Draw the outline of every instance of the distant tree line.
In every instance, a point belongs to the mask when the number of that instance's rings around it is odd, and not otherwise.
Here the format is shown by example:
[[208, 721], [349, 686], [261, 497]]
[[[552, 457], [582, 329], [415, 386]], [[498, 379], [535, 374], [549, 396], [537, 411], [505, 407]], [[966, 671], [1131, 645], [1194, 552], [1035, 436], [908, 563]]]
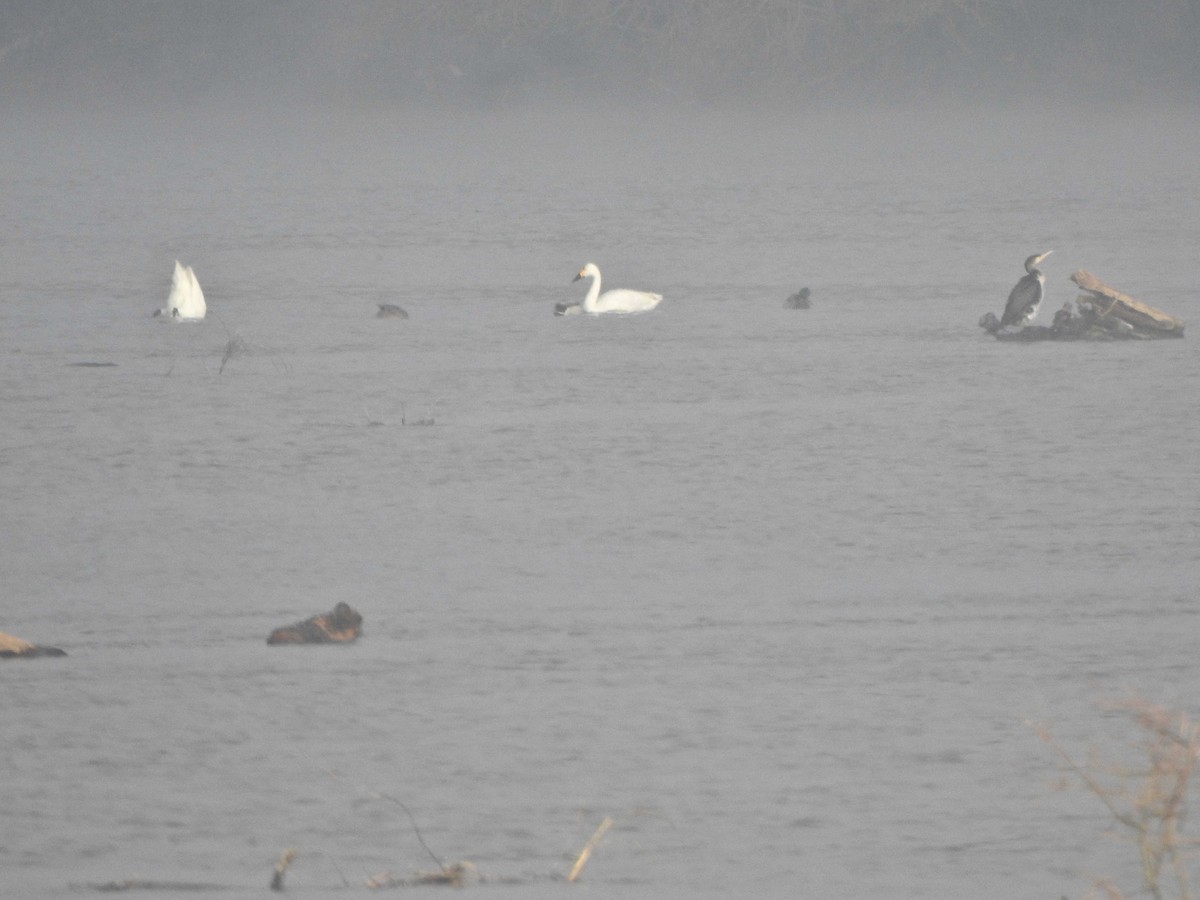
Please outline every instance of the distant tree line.
[[240, 95], [292, 91], [339, 101], [419, 100], [484, 102], [546, 90], [701, 100], [767, 94], [819, 97], [905, 97], [962, 93], [987, 95], [1053, 91], [1192, 95], [1200, 84], [1200, 5], [1193, 0], [857, 0], [362, 0], [335, 4], [317, 0], [266, 0], [259, 2], [132, 0], [80, 3], [75, 0], [0, 0], [0, 79], [26, 96], [111, 89], [188, 97], [235, 89]]

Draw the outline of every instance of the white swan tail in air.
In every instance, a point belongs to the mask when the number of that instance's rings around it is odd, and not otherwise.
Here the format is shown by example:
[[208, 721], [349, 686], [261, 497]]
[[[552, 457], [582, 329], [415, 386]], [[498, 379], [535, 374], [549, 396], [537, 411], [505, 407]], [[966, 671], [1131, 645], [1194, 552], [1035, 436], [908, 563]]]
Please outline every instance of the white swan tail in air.
[[182, 321], [198, 321], [205, 318], [207, 309], [203, 292], [191, 267], [183, 265], [176, 259], [171, 289], [166, 308], [156, 311], [155, 315], [164, 317], [169, 320]]
[[625, 313], [644, 312], [654, 309], [663, 299], [662, 294], [624, 289], [613, 289], [601, 294], [601, 272], [595, 264], [589, 262], [580, 270], [574, 281], [589, 277], [593, 279], [582, 305], [583, 312], [593, 315], [608, 313]]

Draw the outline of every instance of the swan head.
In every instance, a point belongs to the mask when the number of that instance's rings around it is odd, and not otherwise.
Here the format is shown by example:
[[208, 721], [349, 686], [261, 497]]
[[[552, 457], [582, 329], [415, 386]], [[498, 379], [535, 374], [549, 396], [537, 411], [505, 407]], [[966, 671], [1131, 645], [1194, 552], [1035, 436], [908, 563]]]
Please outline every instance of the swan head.
[[578, 273], [572, 281], [577, 281], [587, 277], [598, 278], [600, 273], [598, 267], [593, 263], [588, 262]]

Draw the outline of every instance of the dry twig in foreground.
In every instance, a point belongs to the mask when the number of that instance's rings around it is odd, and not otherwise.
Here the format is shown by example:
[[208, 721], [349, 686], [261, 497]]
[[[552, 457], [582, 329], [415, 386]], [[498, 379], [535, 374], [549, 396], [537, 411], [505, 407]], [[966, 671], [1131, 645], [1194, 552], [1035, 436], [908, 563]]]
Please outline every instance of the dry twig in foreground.
[[[1047, 726], [1038, 727], [1039, 736], [1053, 748], [1065, 765], [1108, 809], [1114, 820], [1129, 831], [1139, 850], [1145, 887], [1152, 897], [1162, 900], [1169, 881], [1173, 883], [1180, 900], [1193, 900], [1186, 866], [1188, 851], [1200, 845], [1198, 841], [1183, 834], [1188, 787], [1200, 759], [1200, 725], [1191, 721], [1186, 714], [1158, 706], [1138, 696], [1112, 706], [1130, 715], [1143, 732], [1142, 748], [1148, 760], [1148, 767], [1133, 768], [1094, 761], [1079, 765], [1055, 739]], [[1108, 879], [1096, 883], [1111, 897], [1121, 897]]]
[[275, 866], [273, 876], [270, 884], [270, 888], [275, 891], [283, 891], [283, 880], [287, 869], [295, 858], [296, 854], [296, 850], [292, 849], [287, 849], [280, 856]]
[[615, 822], [611, 817], [605, 817], [579, 855], [567, 878], [567, 882], [575, 882], [578, 878], [600, 841]]

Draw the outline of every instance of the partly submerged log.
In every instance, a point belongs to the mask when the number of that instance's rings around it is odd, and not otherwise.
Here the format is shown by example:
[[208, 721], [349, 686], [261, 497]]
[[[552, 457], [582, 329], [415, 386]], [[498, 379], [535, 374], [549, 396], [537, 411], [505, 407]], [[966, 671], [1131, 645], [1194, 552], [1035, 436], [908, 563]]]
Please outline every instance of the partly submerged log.
[[1071, 280], [1088, 293], [1079, 297], [1076, 302], [1081, 308], [1090, 307], [1101, 318], [1114, 317], [1127, 323], [1135, 329], [1138, 337], [1183, 337], [1185, 322], [1154, 308], [1111, 287], [1085, 270], [1080, 269], [1071, 276]]
[[811, 307], [811, 303], [810, 299], [811, 293], [810, 289], [806, 286], [796, 293], [789, 296], [784, 302], [784, 308], [797, 309], [807, 309]]
[[440, 872], [418, 872], [415, 877], [408, 879], [398, 878], [390, 872], [382, 872], [367, 879], [366, 886], [373, 889], [440, 885], [456, 887], [461, 887], [484, 880], [473, 863], [465, 860], [443, 868]]
[[339, 602], [331, 613], [314, 616], [302, 622], [274, 630], [267, 639], [268, 644], [346, 643], [355, 641], [361, 634], [362, 616], [344, 602]]
[[63, 650], [59, 648], [36, 645], [15, 636], [0, 632], [0, 658], [34, 658], [44, 656], [55, 656], [59, 657], [68, 655]]
[[989, 312], [979, 320], [979, 326], [1001, 341], [1030, 342], [1047, 340], [1066, 341], [1088, 340], [1099, 341], [1183, 337], [1185, 322], [1117, 291], [1082, 269], [1071, 275], [1073, 281], [1089, 293], [1077, 297], [1075, 311], [1068, 302], [1054, 316], [1052, 325], [1046, 326], [1031, 325], [1017, 330], [1002, 327], [996, 316]]
[[107, 893], [130, 892], [150, 892], [193, 893], [227, 891], [229, 886], [214, 883], [175, 881], [163, 881], [134, 878], [119, 881], [81, 885], [73, 884], [69, 887], [76, 890], [83, 887], [99, 892]]
[[1081, 309], [1077, 315], [1072, 313], [1069, 302], [1055, 316], [1051, 326], [1029, 325], [1016, 330], [1003, 327], [993, 312], [986, 313], [979, 321], [979, 326], [1000, 341], [1019, 342], [1090, 340], [1095, 341], [1109, 341], [1134, 337], [1133, 330], [1127, 323], [1116, 318], [1102, 319], [1089, 309]]

